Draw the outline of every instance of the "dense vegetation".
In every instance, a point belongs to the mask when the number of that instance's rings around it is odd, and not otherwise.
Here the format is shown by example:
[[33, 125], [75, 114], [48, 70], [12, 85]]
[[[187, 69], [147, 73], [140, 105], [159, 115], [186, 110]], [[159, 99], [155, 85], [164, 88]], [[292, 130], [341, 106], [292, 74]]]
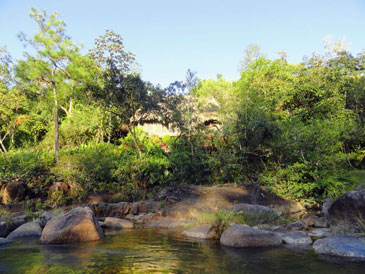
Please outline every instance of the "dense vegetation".
[[[31, 192], [28, 197], [39, 197], [61, 203], [82, 198], [93, 192], [114, 193], [119, 199], [132, 200], [151, 197], [158, 187], [177, 184], [255, 183], [282, 195], [305, 202], [309, 206], [330, 196], [335, 196], [364, 183], [365, 151], [365, 51], [354, 57], [338, 43], [327, 43], [325, 56], [315, 55], [299, 64], [289, 64], [284, 54], [272, 61], [260, 54], [257, 46], [248, 47], [242, 67], [240, 79], [232, 82], [224, 80], [219, 74], [216, 80], [198, 80], [195, 74], [189, 70], [185, 81], [172, 83], [166, 90], [143, 81], [137, 72], [134, 54], [125, 51], [122, 38], [111, 30], [96, 39], [95, 46], [88, 54], [80, 54], [80, 47], [65, 34], [65, 25], [56, 14], [48, 15], [33, 9], [31, 15], [40, 29], [30, 40], [22, 33], [21, 38], [31, 49], [22, 60], [13, 60], [4, 47], [0, 53], [0, 184], [21, 180]], [[176, 136], [149, 136], [137, 126], [147, 122], [160, 123], [180, 133]], [[48, 193], [49, 186], [58, 181], [67, 183], [71, 189], [70, 193]]]

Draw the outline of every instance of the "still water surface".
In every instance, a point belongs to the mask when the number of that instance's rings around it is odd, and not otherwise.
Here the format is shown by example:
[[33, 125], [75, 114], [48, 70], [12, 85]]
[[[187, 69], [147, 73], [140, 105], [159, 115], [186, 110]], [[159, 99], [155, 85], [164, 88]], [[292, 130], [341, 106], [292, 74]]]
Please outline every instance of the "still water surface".
[[149, 273], [282, 273], [324, 273], [329, 274], [334, 273], [338, 274], [345, 273], [365, 273], [365, 263], [344, 261], [334, 258], [319, 257], [309, 250], [295, 251], [284, 248], [256, 249], [236, 249], [221, 247], [218, 243], [210, 241], [197, 241], [185, 238], [168, 231], [163, 232], [150, 229], [137, 229], [115, 233], [110, 233], [101, 241], [88, 243], [54, 246], [39, 245], [37, 240], [23, 240], [15, 242], [10, 245], [0, 247], [0, 273]]

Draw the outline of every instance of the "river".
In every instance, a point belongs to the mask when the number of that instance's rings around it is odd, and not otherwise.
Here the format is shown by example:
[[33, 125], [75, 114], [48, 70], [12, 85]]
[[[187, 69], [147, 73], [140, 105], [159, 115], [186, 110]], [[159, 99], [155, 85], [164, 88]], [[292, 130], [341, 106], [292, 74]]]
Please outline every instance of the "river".
[[186, 238], [169, 231], [159, 231], [152, 229], [136, 229], [116, 232], [108, 232], [103, 240], [96, 242], [81, 243], [64, 245], [40, 245], [37, 240], [19, 240], [7, 246], [0, 246], [0, 273], [7, 273], [145, 273], [277, 273], [291, 273], [295, 274], [306, 273], [347, 273], [364, 273], [365, 263], [348, 261], [333, 257], [319, 257], [310, 250], [293, 250], [286, 248], [265, 248], [251, 249], [243, 248], [237, 249], [222, 247], [218, 242], [210, 241], [198, 241]]

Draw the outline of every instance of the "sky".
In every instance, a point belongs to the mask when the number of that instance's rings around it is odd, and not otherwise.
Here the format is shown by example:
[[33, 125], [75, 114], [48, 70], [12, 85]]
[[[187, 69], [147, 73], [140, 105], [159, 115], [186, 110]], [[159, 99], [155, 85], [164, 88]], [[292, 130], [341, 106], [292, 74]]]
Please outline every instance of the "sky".
[[326, 36], [331, 35], [335, 41], [345, 36], [345, 41], [351, 43], [350, 52], [356, 55], [365, 48], [365, 0], [265, 0], [111, 0], [0, 0], [0, 46], [5, 45], [15, 59], [22, 58], [25, 49], [17, 37], [18, 33], [23, 32], [29, 37], [33, 36], [37, 30], [36, 24], [29, 18], [30, 8], [34, 7], [40, 10], [46, 10], [49, 14], [57, 11], [67, 25], [66, 33], [77, 43], [82, 44], [84, 52], [93, 47], [95, 38], [104, 33], [106, 29], [112, 29], [123, 37], [126, 49], [135, 54], [141, 69], [143, 79], [164, 86], [177, 80], [183, 80], [188, 69], [195, 71], [200, 79], [215, 78], [219, 73], [229, 80], [238, 79], [240, 63], [244, 57], [244, 50], [252, 43], [259, 45], [268, 58], [275, 59], [278, 51], [287, 51], [288, 62], [296, 63], [302, 61], [304, 56], [311, 56], [313, 52], [322, 53], [323, 49], [321, 42]]

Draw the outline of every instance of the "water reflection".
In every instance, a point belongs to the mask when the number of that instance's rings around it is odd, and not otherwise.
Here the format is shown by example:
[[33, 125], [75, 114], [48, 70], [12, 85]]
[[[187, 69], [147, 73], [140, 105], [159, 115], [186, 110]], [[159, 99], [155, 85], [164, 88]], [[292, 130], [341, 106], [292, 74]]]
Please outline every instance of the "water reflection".
[[348, 263], [337, 260], [327, 262], [306, 249], [298, 252], [284, 248], [260, 249], [237, 249], [222, 247], [215, 241], [197, 241], [180, 236], [167, 230], [162, 232], [151, 229], [122, 230], [114, 235], [108, 234], [102, 241], [65, 245], [39, 245], [36, 240], [19, 241], [5, 247], [0, 247], [0, 272], [9, 273], [296, 273], [361, 273], [365, 264], [359, 263]]

